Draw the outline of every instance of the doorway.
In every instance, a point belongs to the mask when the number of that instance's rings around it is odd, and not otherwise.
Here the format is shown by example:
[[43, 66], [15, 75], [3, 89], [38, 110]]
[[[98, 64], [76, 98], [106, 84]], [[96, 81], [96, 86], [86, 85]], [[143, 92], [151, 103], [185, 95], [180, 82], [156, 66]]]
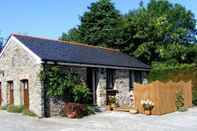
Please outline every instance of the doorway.
[[95, 68], [87, 68], [87, 85], [91, 93], [91, 104], [96, 105], [97, 103], [97, 97], [96, 93], [98, 81], [97, 83], [97, 69]]
[[27, 112], [29, 109], [29, 87], [28, 80], [21, 80], [21, 92], [22, 100], [24, 107], [24, 108]]
[[14, 92], [13, 81], [8, 81], [7, 84], [8, 85], [7, 90], [7, 101], [8, 99], [7, 103], [8, 101], [8, 105], [13, 105], [14, 103]]

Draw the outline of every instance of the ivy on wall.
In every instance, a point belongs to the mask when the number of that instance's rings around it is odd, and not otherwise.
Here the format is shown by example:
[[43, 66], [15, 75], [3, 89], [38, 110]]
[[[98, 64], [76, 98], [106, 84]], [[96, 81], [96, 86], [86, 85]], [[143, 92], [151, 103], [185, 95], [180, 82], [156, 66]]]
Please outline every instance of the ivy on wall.
[[53, 97], [63, 97], [65, 101], [72, 102], [87, 104], [90, 100], [90, 92], [89, 88], [85, 87], [87, 86], [81, 82], [79, 74], [76, 73], [69, 70], [70, 71], [65, 71], [61, 70], [61, 68], [57, 66], [47, 66], [44, 71], [41, 72], [40, 76], [42, 81], [45, 81], [45, 84], [47, 88], [47, 95]]

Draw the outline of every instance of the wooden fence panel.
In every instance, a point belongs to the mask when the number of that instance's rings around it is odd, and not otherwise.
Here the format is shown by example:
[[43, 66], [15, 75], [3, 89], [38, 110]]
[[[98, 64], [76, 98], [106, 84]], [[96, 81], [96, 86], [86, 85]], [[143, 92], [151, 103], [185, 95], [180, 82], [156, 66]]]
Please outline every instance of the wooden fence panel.
[[192, 86], [191, 82], [185, 82], [181, 81], [176, 83], [171, 81], [167, 82], [168, 83], [163, 83], [159, 81], [156, 81], [149, 84], [143, 85], [135, 83], [134, 85], [134, 89], [135, 105], [139, 112], [143, 113], [144, 111], [144, 110], [141, 104], [141, 100], [145, 100], [148, 99], [154, 102], [155, 106], [152, 111], [152, 114], [157, 115], [165, 114], [168, 113], [176, 111], [176, 92], [179, 91], [183, 92], [184, 99], [184, 103], [185, 107], [191, 107], [192, 105]]

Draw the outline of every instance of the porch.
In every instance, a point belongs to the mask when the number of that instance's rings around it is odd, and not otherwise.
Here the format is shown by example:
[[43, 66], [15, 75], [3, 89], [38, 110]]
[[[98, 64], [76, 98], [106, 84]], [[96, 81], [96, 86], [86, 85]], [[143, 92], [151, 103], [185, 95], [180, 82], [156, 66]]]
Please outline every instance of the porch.
[[[106, 107], [106, 106], [109, 102], [109, 96], [116, 96], [118, 105], [122, 106], [129, 105], [131, 104], [130, 91], [134, 90], [133, 89], [133, 83], [135, 82], [142, 83], [143, 79], [146, 78], [147, 71], [144, 71], [124, 69], [116, 69], [88, 67], [68, 66], [62, 66], [60, 67], [62, 71], [71, 71], [76, 73], [80, 75], [80, 80], [90, 89], [91, 95], [91, 104], [96, 105], [100, 107]], [[64, 101], [56, 100], [55, 101], [54, 98], [50, 100], [50, 112], [51, 116], [56, 115], [60, 112], [63, 107]]]

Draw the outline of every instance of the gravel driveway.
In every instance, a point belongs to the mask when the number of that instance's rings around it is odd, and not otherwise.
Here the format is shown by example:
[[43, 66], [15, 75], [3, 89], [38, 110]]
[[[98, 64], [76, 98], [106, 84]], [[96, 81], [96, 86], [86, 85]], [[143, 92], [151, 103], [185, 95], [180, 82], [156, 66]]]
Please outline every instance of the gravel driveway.
[[54, 118], [46, 118], [42, 119], [34, 118], [29, 117], [18, 114], [8, 113], [0, 110], [0, 131], [93, 131], [91, 130], [98, 131], [197, 131], [197, 108], [195, 107], [186, 112], [180, 113], [182, 112], [177, 112], [161, 116], [147, 116], [139, 114], [137, 115], [132, 115], [127, 113], [119, 112], [107, 112], [101, 113], [80, 119]]

